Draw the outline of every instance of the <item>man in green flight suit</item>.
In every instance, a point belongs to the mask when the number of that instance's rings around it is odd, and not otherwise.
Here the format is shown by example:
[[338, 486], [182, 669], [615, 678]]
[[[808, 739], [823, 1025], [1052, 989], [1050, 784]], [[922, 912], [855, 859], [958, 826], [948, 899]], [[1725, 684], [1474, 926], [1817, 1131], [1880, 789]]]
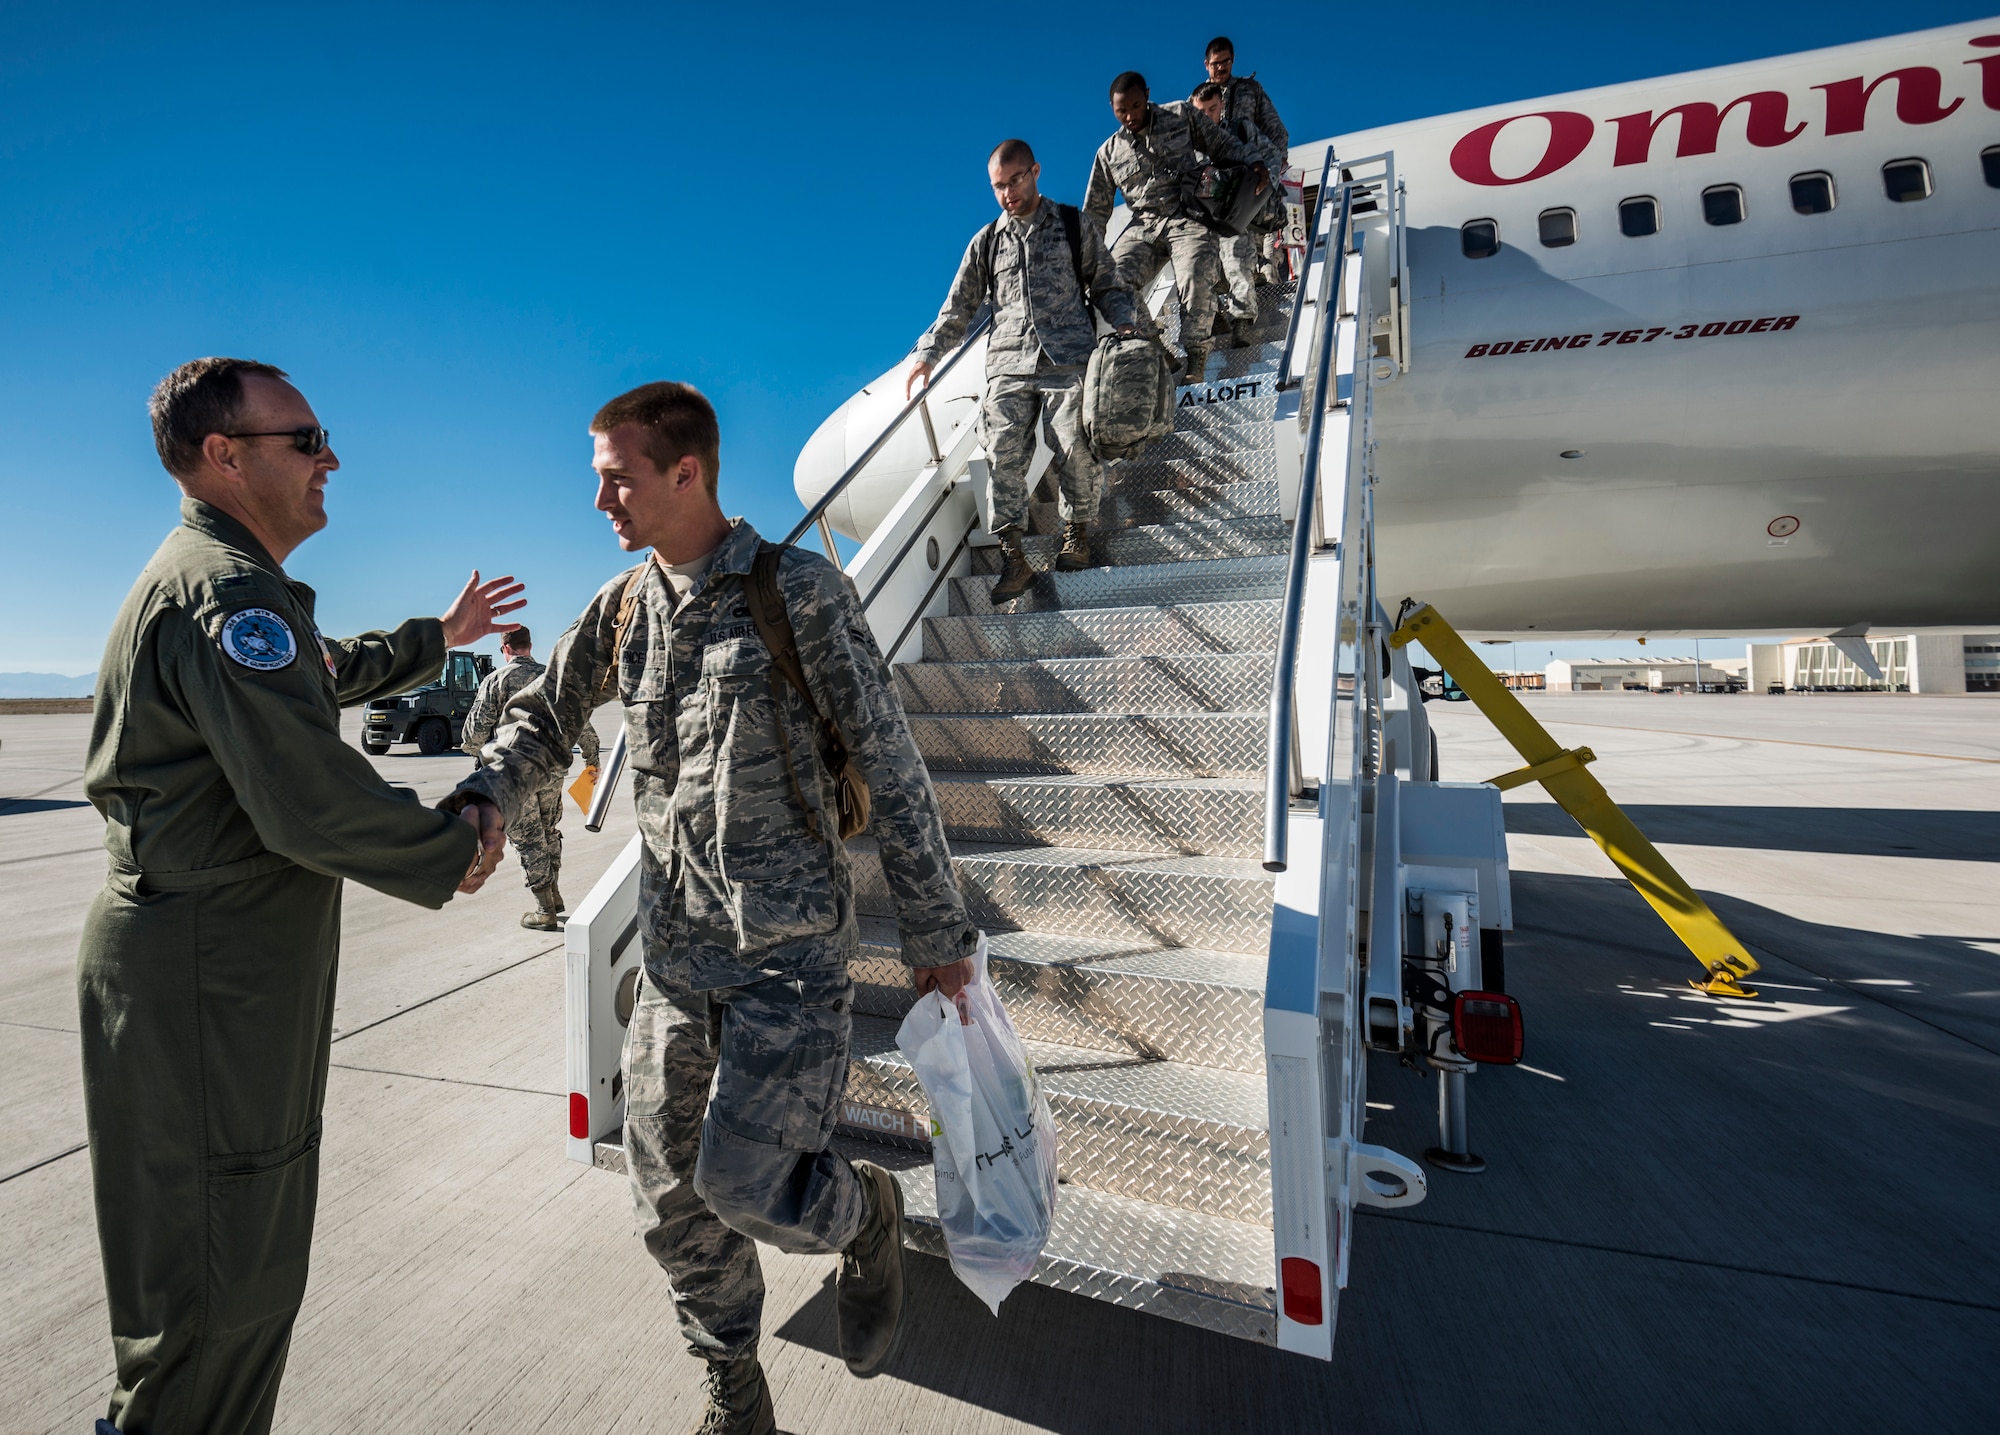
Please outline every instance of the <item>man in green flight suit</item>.
[[323, 639], [314, 622], [314, 591], [286, 576], [281, 563], [326, 521], [323, 487], [338, 462], [311, 407], [277, 367], [214, 357], [185, 364], [161, 381], [150, 402], [157, 450], [183, 492], [182, 519], [136, 581], [115, 622], [100, 669], [85, 784], [106, 822], [110, 872], [86, 919], [78, 973], [85, 1097], [96, 1209], [118, 1377], [103, 1430], [213, 1435], [268, 1431], [308, 1271], [333, 1010], [343, 878], [431, 908], [479, 886], [502, 854], [499, 827], [478, 809], [447, 815], [388, 785], [339, 732], [340, 707], [415, 687], [439, 674], [447, 650], [511, 626], [495, 619], [524, 605], [511, 578], [469, 583], [446, 614], [346, 640]]

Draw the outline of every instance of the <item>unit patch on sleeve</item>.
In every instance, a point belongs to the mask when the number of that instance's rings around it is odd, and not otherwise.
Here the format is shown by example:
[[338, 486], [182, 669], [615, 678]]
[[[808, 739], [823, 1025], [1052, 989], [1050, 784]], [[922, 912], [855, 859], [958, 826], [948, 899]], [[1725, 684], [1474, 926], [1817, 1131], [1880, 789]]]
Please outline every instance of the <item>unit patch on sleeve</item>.
[[261, 671], [272, 671], [284, 668], [293, 662], [297, 654], [297, 644], [289, 627], [279, 615], [265, 608], [247, 608], [232, 614], [223, 624], [220, 641], [224, 652], [237, 663]]

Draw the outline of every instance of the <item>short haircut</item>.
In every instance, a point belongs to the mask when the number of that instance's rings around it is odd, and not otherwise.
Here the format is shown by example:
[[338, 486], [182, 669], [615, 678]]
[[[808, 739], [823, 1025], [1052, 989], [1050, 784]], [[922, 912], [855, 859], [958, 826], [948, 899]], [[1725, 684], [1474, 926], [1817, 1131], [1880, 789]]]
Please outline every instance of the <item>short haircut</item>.
[[524, 652], [532, 648], [532, 636], [528, 626], [522, 625], [502, 633], [502, 647], [517, 652]]
[[1192, 101], [1201, 102], [1224, 99], [1226, 93], [1222, 85], [1214, 81], [1205, 81], [1195, 87], [1190, 97]]
[[1017, 138], [1009, 138], [998, 144], [989, 155], [989, 167], [997, 160], [1003, 167], [1018, 163], [1033, 166], [1036, 162], [1031, 146], [1025, 140]]
[[1128, 70], [1115, 77], [1110, 86], [1110, 96], [1114, 98], [1120, 95], [1137, 91], [1149, 94], [1149, 87], [1143, 75], [1138, 72]]
[[1233, 43], [1228, 36], [1217, 36], [1209, 41], [1204, 51], [1204, 60], [1220, 52], [1227, 52], [1233, 59], [1235, 54]]
[[719, 426], [715, 411], [707, 399], [693, 386], [675, 381], [660, 381], [640, 386], [611, 400], [598, 411], [590, 426], [592, 433], [608, 433], [627, 422], [637, 424], [648, 433], [644, 452], [662, 474], [672, 470], [683, 457], [692, 454], [700, 461], [710, 495], [715, 496], [719, 471]]
[[282, 380], [289, 378], [285, 370], [257, 361], [223, 357], [206, 357], [184, 363], [161, 380], [150, 397], [149, 408], [157, 453], [166, 471], [178, 478], [192, 478], [199, 470], [205, 437], [234, 429], [243, 405], [243, 376], [247, 374]]

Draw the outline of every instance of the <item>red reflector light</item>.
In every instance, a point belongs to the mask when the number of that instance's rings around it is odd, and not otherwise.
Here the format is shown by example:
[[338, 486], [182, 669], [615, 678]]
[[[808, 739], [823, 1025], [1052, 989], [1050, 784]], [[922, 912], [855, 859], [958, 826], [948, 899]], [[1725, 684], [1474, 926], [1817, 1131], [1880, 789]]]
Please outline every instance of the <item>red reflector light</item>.
[[1319, 1325], [1324, 1319], [1320, 1268], [1315, 1262], [1301, 1257], [1285, 1257], [1281, 1262], [1281, 1280], [1284, 1316], [1298, 1324]]
[[591, 1135], [588, 1097], [584, 1093], [572, 1092], [569, 1098], [569, 1135], [575, 1139], [589, 1139]]
[[1493, 1064], [1514, 1064], [1521, 1059], [1524, 1041], [1522, 1016], [1518, 1002], [1511, 996], [1501, 992], [1467, 991], [1458, 994], [1454, 1000], [1452, 1020], [1454, 1043], [1461, 1054], [1474, 1061]]

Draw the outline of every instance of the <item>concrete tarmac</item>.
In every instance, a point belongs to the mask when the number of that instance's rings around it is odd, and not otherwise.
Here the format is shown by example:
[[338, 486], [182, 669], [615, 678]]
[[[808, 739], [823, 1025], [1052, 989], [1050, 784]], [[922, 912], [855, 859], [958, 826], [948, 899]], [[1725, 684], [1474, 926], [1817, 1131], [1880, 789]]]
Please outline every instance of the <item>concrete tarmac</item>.
[[[1718, 1003], [1685, 987], [1695, 964], [1539, 788], [1507, 794], [1516, 916], [1506, 973], [1527, 1014], [1527, 1063], [1472, 1080], [1472, 1144], [1491, 1164], [1479, 1177], [1435, 1173], [1423, 1206], [1361, 1219], [1329, 1366], [1032, 1286], [1019, 1288], [994, 1320], [939, 1261], [912, 1255], [911, 1336], [892, 1371], [866, 1384], [848, 1378], [834, 1351], [830, 1260], [767, 1252], [766, 1356], [784, 1429], [793, 1432], [1552, 1430], [1958, 1429], [1987, 1424], [2000, 1327], [2000, 702], [1883, 697], [1653, 697], [1620, 694], [1531, 697], [1560, 740], [1594, 748], [1598, 775], [1764, 962], [1757, 1004]], [[683, 1431], [700, 1410], [699, 1368], [678, 1350], [663, 1277], [642, 1254], [621, 1179], [562, 1159], [561, 945], [516, 925], [528, 902], [511, 861], [481, 894], [433, 914], [350, 887], [314, 1268], [278, 1414], [281, 1431]], [[0, 1433], [86, 1431], [112, 1380], [78, 1092], [73, 964], [83, 909], [103, 876], [99, 820], [80, 795], [87, 716], [0, 717]], [[1379, 1058], [1371, 1070], [1369, 1138], [1413, 1155], [1434, 1140], [1432, 1084]], [[1447, 779], [1478, 780], [1519, 765], [1475, 710], [1432, 703]], [[628, 807], [600, 837], [569, 821], [564, 887], [576, 901], [632, 831]], [[395, 753], [376, 766], [427, 799], [446, 791], [467, 760]]]

